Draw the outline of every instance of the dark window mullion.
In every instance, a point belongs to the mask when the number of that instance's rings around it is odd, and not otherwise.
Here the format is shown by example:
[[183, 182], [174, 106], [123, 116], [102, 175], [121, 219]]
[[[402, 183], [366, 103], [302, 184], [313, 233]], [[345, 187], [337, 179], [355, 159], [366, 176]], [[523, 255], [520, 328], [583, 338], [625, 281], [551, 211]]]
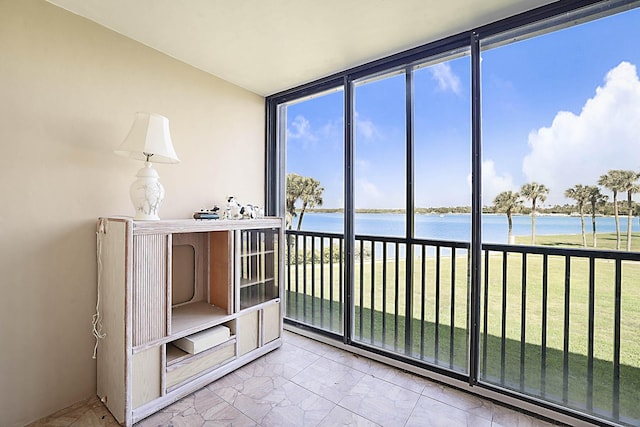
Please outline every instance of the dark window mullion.
[[344, 344], [351, 344], [353, 333], [353, 322], [354, 310], [353, 291], [355, 276], [355, 259], [354, 255], [355, 245], [355, 206], [354, 202], [355, 192], [354, 185], [355, 139], [355, 110], [354, 87], [353, 81], [349, 75], [345, 75], [343, 80], [344, 90], [344, 162], [344, 299], [344, 321], [343, 325], [344, 331], [343, 340]]
[[[405, 292], [405, 354], [411, 355], [412, 350], [412, 342], [413, 294], [414, 248], [411, 242], [414, 237], [414, 156], [414, 89], [413, 70], [410, 66], [405, 71], [405, 88], [406, 152], [406, 232], [405, 259], [405, 271], [406, 275]], [[399, 256], [397, 253], [397, 258], [399, 262]]]
[[481, 234], [482, 218], [482, 185], [481, 176], [482, 170], [481, 165], [482, 161], [481, 148], [481, 119], [480, 40], [478, 34], [473, 32], [470, 39], [471, 51], [471, 92], [472, 162], [471, 166], [472, 184], [472, 216], [471, 223], [470, 290], [469, 299], [470, 303], [469, 314], [469, 352], [468, 356], [469, 372], [469, 384], [473, 385], [478, 382], [479, 372], [480, 326], [481, 296], [482, 238]]

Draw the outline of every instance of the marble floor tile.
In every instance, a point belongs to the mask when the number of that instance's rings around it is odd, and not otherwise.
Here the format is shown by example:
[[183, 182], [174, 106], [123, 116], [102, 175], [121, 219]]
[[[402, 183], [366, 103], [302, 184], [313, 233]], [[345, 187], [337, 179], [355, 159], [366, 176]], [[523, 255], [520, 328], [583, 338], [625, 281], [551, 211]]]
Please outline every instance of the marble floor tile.
[[[135, 427], [220, 427], [225, 426], [246, 427], [299, 426], [303, 427], [374, 426], [416, 426], [545, 427], [553, 425], [483, 399], [386, 365], [286, 331], [283, 346], [225, 376], [137, 423]], [[30, 427], [111, 427], [119, 425], [96, 396], [63, 409], [28, 426]]]
[[545, 421], [516, 411], [499, 405], [494, 405], [492, 424], [493, 427], [552, 427], [554, 424]]
[[285, 394], [285, 398], [277, 404], [273, 406], [272, 410], [259, 420], [260, 425], [269, 426], [289, 426], [293, 427], [304, 426], [315, 427], [331, 412], [331, 410], [337, 405], [305, 389], [294, 383], [290, 382], [281, 386]]
[[244, 414], [232, 405], [213, 392], [205, 387], [194, 394], [193, 408], [195, 412], [201, 414], [204, 421], [204, 426], [244, 426], [248, 427], [257, 425], [256, 422]]
[[252, 362], [242, 369], [246, 372], [250, 371], [254, 375], [267, 375], [272, 376], [277, 375], [285, 378], [290, 379], [299, 373], [321, 357], [321, 356], [287, 342], [284, 342], [283, 346]]
[[406, 423], [420, 396], [419, 394], [372, 376], [366, 375], [350, 390], [348, 394], [339, 401], [339, 405], [357, 414], [367, 418], [379, 424], [386, 426], [402, 426]]
[[60, 410], [53, 414], [28, 425], [28, 427], [67, 427], [71, 426], [78, 427], [109, 427], [120, 426], [108, 410], [96, 396], [92, 397]]
[[340, 427], [344, 426], [355, 427], [378, 427], [379, 425], [344, 408], [337, 405], [324, 419], [319, 425], [319, 427]]
[[491, 401], [483, 399], [481, 397], [464, 392], [457, 389], [440, 384], [436, 382], [431, 382], [425, 386], [422, 394], [430, 398], [460, 409], [486, 419], [490, 420], [492, 419], [495, 406]]
[[181, 414], [177, 415], [170, 419], [168, 426], [173, 427], [202, 427], [205, 422], [201, 415], [196, 413], [189, 414]]
[[330, 353], [341, 352], [342, 350], [327, 344], [307, 338], [292, 332], [287, 332], [284, 337], [284, 342], [285, 342], [306, 350], [316, 355], [321, 356], [325, 356]]
[[[281, 377], [274, 377], [262, 376], [248, 378], [240, 385], [234, 388], [236, 393], [230, 403], [237, 409], [254, 420], [260, 420], [276, 405], [286, 398], [286, 394], [282, 387], [289, 381]], [[230, 395], [223, 389], [221, 391], [226, 398]]]
[[421, 393], [429, 380], [394, 367], [382, 363], [363, 356], [345, 351], [339, 350], [325, 353], [324, 357], [365, 373], [371, 375], [416, 392]]
[[492, 427], [491, 419], [487, 419], [455, 407], [446, 404], [425, 396], [421, 396], [414, 409], [405, 426], [408, 427], [438, 427], [461, 426], [486, 427]]
[[347, 352], [343, 351], [333, 354], [329, 354], [325, 357], [360, 371], [364, 373], [381, 379], [391, 383], [421, 394], [425, 387], [430, 381], [426, 379], [399, 369], [365, 357]]
[[138, 427], [150, 427], [165, 426], [169, 426], [171, 419], [179, 415], [179, 413], [169, 412], [163, 410], [153, 414], [146, 418], [135, 424]]
[[347, 396], [350, 391], [365, 375], [363, 372], [353, 369], [341, 364], [325, 358], [320, 358], [300, 373], [292, 378], [291, 381], [337, 404], [343, 397]]
[[244, 383], [244, 375], [240, 375], [239, 370], [226, 375], [205, 387], [207, 389], [214, 392], [228, 402], [233, 402], [238, 392], [238, 389], [242, 387]]

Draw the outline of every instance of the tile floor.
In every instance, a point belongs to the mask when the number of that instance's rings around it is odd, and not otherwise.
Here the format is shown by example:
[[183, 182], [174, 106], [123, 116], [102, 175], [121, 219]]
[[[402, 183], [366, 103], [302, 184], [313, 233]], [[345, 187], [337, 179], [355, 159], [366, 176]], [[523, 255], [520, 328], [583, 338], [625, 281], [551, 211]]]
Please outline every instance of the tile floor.
[[[285, 331], [283, 346], [138, 423], [139, 427], [166, 426], [178, 427], [223, 426], [417, 426], [550, 426], [551, 424], [476, 397], [382, 364]], [[96, 397], [62, 410], [31, 425], [32, 427], [53, 426], [113, 426], [118, 425]]]

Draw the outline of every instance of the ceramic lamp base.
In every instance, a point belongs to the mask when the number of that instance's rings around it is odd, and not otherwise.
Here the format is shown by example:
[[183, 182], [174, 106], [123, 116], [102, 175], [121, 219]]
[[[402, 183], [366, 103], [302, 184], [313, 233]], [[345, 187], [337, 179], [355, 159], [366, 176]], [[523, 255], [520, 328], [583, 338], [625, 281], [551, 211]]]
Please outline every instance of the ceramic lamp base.
[[159, 175], [150, 162], [145, 162], [145, 167], [139, 170], [137, 174], [138, 179], [130, 186], [130, 196], [135, 209], [136, 214], [134, 220], [159, 220], [160, 218], [158, 214], [160, 206], [164, 198], [164, 189], [159, 180]]

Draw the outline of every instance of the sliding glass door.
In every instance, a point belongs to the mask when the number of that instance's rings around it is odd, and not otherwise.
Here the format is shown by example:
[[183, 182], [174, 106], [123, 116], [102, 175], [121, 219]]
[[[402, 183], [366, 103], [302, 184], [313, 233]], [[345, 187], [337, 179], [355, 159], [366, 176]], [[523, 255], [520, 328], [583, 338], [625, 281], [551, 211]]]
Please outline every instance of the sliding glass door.
[[317, 83], [269, 98], [269, 175], [279, 187], [271, 189], [270, 213], [287, 215], [286, 321], [340, 340], [344, 343], [471, 384], [474, 392], [490, 391], [594, 422], [637, 425], [640, 420], [640, 340], [640, 239], [639, 235], [640, 153], [638, 146], [640, 107], [639, 51], [633, 35], [640, 19], [639, 2], [620, 0], [588, 5], [561, 2], [345, 72]]
[[407, 255], [406, 230], [406, 123], [405, 72], [393, 72], [353, 82], [355, 116], [354, 137], [354, 218], [355, 228], [353, 308], [352, 340], [359, 343], [404, 353], [407, 311], [406, 300], [407, 287], [406, 264]]
[[[483, 271], [483, 307], [481, 381], [610, 419], [640, 421], [640, 379], [639, 346], [640, 318], [636, 305], [640, 288], [640, 263], [636, 262], [640, 245], [627, 214], [634, 209], [640, 160], [638, 137], [640, 110], [639, 50], [634, 36], [640, 17], [638, 9], [539, 35], [540, 24], [490, 37], [482, 41], [483, 133], [483, 203], [493, 214], [483, 224], [485, 267]], [[624, 213], [616, 218], [614, 209]]]
[[283, 148], [286, 147], [285, 183], [285, 212], [287, 233], [286, 268], [286, 316], [303, 324], [312, 325], [326, 331], [342, 334], [344, 325], [344, 222], [344, 148], [343, 91], [341, 86], [319, 94], [280, 105], [279, 110]]
[[471, 173], [470, 58], [468, 49], [463, 49], [416, 67], [413, 72], [414, 137], [413, 160], [414, 167], [413, 252], [413, 289], [414, 355], [421, 360], [459, 372], [468, 373], [469, 343], [468, 326], [469, 322], [471, 218]]

